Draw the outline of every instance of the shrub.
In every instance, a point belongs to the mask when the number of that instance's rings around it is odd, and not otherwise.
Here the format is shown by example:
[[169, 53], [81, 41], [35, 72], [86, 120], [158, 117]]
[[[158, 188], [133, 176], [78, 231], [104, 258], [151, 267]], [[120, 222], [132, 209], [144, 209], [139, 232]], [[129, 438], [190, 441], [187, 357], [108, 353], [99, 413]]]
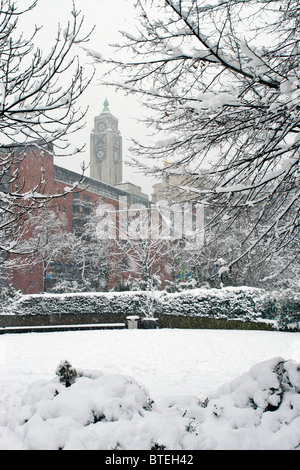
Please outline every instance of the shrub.
[[10, 285], [6, 287], [2, 287], [0, 290], [0, 304], [2, 309], [8, 311], [9, 311], [13, 308], [16, 301], [20, 299], [21, 299], [22, 295], [20, 291], [15, 290], [11, 285]]
[[15, 314], [32, 315], [66, 315], [73, 316], [76, 323], [76, 315], [109, 317], [113, 323], [115, 318], [119, 320], [129, 315], [150, 316], [180, 316], [188, 319], [193, 317], [220, 320], [238, 320], [242, 322], [260, 322], [276, 324], [278, 329], [300, 331], [300, 294], [292, 291], [278, 291], [268, 292], [258, 288], [242, 287], [229, 287], [221, 289], [206, 289], [202, 288], [172, 293], [164, 291], [131, 291], [100, 293], [49, 294], [21, 296], [14, 304], [14, 310]]
[[78, 375], [76, 369], [72, 367], [70, 363], [68, 361], [64, 360], [59, 363], [59, 364], [56, 370], [56, 374], [59, 378], [60, 382], [64, 384], [67, 387], [69, 387], [74, 383], [77, 376]]

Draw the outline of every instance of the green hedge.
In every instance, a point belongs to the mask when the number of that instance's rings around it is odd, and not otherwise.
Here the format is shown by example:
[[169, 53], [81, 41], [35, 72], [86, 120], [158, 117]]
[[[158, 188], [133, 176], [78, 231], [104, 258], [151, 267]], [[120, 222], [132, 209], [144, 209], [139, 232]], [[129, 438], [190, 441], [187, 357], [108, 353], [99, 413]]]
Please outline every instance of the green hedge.
[[[3, 308], [3, 313], [30, 315], [46, 315], [75, 316], [74, 322], [76, 322], [76, 315], [96, 315], [104, 318], [125, 317], [129, 315], [135, 315], [144, 316], [150, 313], [160, 317], [160, 324], [167, 323], [169, 317], [179, 317], [181, 326], [184, 322], [183, 318], [203, 318], [215, 320], [234, 321], [257, 323], [273, 323], [279, 330], [300, 331], [300, 294], [291, 291], [273, 292], [267, 292], [260, 289], [245, 287], [236, 288], [229, 287], [221, 289], [197, 289], [175, 293], [168, 293], [164, 291], [147, 292], [143, 291], [131, 292], [88, 293], [25, 295], [17, 298], [15, 302], [7, 309]], [[191, 319], [188, 324], [193, 324]]]

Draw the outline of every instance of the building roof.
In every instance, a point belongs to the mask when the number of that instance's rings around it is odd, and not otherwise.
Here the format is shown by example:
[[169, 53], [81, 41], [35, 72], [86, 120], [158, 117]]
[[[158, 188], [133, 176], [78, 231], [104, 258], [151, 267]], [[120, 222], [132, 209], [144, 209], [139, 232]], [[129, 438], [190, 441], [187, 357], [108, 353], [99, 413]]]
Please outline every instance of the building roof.
[[[123, 196], [127, 197], [128, 193], [112, 186], [89, 177], [84, 176], [84, 182], [79, 185], [80, 189], [85, 189], [93, 193], [98, 194], [111, 199], [119, 200], [119, 197]], [[72, 185], [77, 182], [81, 180], [81, 175], [73, 171], [60, 167], [56, 165], [53, 165], [53, 172], [54, 180], [57, 180], [66, 184]]]

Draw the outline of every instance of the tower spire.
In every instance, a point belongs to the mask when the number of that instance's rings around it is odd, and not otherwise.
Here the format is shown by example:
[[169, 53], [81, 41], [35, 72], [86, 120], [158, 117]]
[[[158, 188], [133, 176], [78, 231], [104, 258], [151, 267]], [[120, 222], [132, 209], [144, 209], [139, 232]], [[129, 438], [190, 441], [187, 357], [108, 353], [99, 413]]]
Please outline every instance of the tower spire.
[[103, 104], [104, 106], [104, 107], [101, 114], [106, 113], [110, 113], [109, 107], [109, 103], [107, 99], [108, 98], [106, 98]]

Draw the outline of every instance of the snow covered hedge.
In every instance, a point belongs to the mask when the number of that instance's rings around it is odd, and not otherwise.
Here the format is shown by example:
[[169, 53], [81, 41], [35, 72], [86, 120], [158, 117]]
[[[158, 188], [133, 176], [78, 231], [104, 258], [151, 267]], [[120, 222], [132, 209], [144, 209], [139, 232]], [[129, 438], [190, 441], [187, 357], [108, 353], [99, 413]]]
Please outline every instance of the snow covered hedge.
[[30, 315], [94, 315], [109, 316], [112, 320], [118, 316], [134, 315], [175, 316], [247, 321], [253, 322], [274, 321], [279, 329], [283, 330], [300, 331], [300, 294], [291, 291], [273, 292], [267, 292], [261, 289], [246, 287], [229, 287], [221, 289], [196, 289], [184, 291], [177, 293], [168, 293], [164, 291], [144, 292], [146, 291], [130, 292], [87, 293], [28, 295], [17, 297], [16, 301], [8, 309], [4, 309], [3, 313]]
[[0, 433], [0, 448], [4, 450], [14, 449], [31, 450], [172, 450], [253, 450], [300, 449], [300, 364], [277, 357], [254, 366], [246, 373], [221, 388], [209, 397], [166, 398], [157, 403], [152, 400], [144, 386], [140, 385], [134, 378], [121, 375], [104, 375], [99, 371], [77, 370], [72, 367], [72, 382], [67, 386], [57, 377], [50, 381], [44, 380], [32, 383], [19, 406], [8, 407], [6, 411], [6, 424]]
[[300, 292], [295, 292], [288, 290], [284, 291], [272, 292], [266, 297], [264, 302], [265, 308], [265, 312], [271, 319], [272, 315], [277, 321], [278, 329], [283, 330], [296, 331], [300, 331]]

